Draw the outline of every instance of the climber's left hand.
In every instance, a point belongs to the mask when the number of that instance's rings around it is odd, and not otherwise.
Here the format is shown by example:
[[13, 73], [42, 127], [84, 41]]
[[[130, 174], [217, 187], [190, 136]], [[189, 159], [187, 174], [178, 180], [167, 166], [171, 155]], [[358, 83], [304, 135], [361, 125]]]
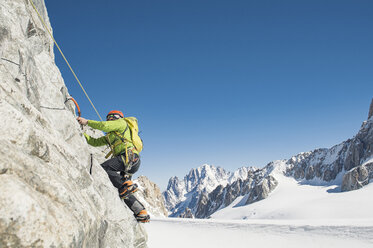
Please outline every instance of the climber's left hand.
[[82, 117], [78, 117], [77, 120], [79, 123], [79, 124], [83, 125], [87, 125], [88, 124], [88, 120]]

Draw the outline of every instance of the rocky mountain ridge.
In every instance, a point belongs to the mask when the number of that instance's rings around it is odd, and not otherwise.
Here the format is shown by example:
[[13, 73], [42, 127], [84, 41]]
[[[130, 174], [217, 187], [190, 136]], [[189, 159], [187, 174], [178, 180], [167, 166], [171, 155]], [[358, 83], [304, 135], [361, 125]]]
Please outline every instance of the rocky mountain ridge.
[[195, 218], [206, 218], [219, 209], [229, 205], [235, 200], [238, 196], [247, 195], [242, 202], [237, 205], [244, 205], [252, 203], [266, 198], [271, 191], [276, 187], [278, 183], [270, 173], [273, 169], [267, 167], [264, 169], [260, 169], [253, 171], [248, 171], [248, 177], [244, 180], [240, 178], [224, 187], [223, 185], [219, 185], [215, 190], [208, 194], [203, 192], [199, 197], [196, 211], [195, 212]]
[[[323, 182], [331, 182], [337, 180], [336, 183], [341, 184], [341, 191], [347, 191], [357, 189], [359, 188], [358, 184], [348, 180], [349, 177], [358, 170], [370, 168], [369, 164], [365, 164], [373, 157], [373, 119], [371, 115], [368, 120], [363, 122], [359, 131], [356, 136], [329, 149], [318, 149], [311, 152], [298, 154], [287, 161], [287, 169], [286, 174], [293, 177], [298, 180], [306, 180], [304, 181], [317, 180]], [[340, 178], [338, 181], [338, 175]]]
[[217, 186], [222, 185], [224, 186], [232, 183], [240, 179], [244, 180], [248, 177], [248, 172], [256, 169], [253, 167], [243, 167], [234, 172], [228, 172], [221, 168], [212, 166], [206, 164], [202, 166], [192, 170], [181, 180], [177, 177], [170, 178], [167, 189], [163, 194], [165, 199], [166, 207], [171, 213], [170, 216], [173, 217], [178, 216], [184, 212], [188, 207], [194, 214], [198, 206], [198, 199], [201, 194], [208, 194], [214, 190]]
[[[257, 201], [265, 199], [278, 184], [277, 180], [272, 174], [273, 170], [281, 168], [281, 172], [288, 176], [293, 177], [300, 182], [313, 185], [332, 184], [340, 185], [341, 191], [346, 191], [358, 189], [369, 183], [373, 178], [373, 99], [369, 111], [368, 120], [364, 122], [356, 136], [329, 149], [324, 148], [315, 150], [310, 152], [303, 152], [287, 160], [275, 161], [270, 163], [262, 169], [255, 169], [249, 168], [246, 175], [238, 178], [230, 182], [218, 176], [209, 176], [215, 179], [214, 183], [209, 188], [205, 188], [204, 184], [197, 185], [195, 180], [193, 179], [192, 183], [188, 182], [191, 173], [195, 174], [193, 169], [181, 182], [178, 178], [171, 178], [167, 190], [162, 194], [165, 196], [166, 206], [171, 213], [171, 216], [177, 216], [203, 218], [207, 217], [216, 211], [227, 206], [240, 196], [243, 196], [242, 200], [235, 205], [240, 206], [250, 204]], [[183, 185], [192, 184], [194, 188], [199, 190], [189, 191]], [[211, 190], [214, 184], [216, 187]], [[200, 179], [196, 181], [204, 181]], [[198, 168], [197, 171], [202, 169]]]

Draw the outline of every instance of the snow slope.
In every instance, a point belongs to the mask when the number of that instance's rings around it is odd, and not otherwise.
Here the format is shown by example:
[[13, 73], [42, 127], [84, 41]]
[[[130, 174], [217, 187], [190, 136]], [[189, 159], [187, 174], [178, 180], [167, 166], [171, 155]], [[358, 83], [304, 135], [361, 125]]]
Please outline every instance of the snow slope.
[[287, 177], [279, 172], [275, 172], [274, 176], [279, 182], [278, 187], [271, 193], [267, 199], [249, 205], [237, 207], [243, 197], [238, 198], [229, 206], [216, 212], [211, 217], [215, 219], [256, 219], [289, 220], [298, 220], [303, 219], [308, 221], [325, 220], [322, 224], [328, 224], [330, 220], [340, 220], [345, 219], [347, 224], [351, 221], [358, 222], [362, 220], [370, 219], [373, 226], [373, 185], [370, 184], [363, 188], [358, 190], [347, 192], [340, 192], [338, 185], [314, 186], [308, 182], [304, 184], [300, 183], [291, 177]]

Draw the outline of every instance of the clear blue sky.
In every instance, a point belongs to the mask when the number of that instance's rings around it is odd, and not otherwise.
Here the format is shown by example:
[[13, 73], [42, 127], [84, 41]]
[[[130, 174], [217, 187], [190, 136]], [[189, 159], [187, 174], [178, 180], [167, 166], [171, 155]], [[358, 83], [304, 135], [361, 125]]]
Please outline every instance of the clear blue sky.
[[[239, 167], [251, 165], [261, 167], [273, 160], [288, 158], [297, 153], [323, 147], [330, 147], [354, 136], [367, 116], [373, 90], [373, 1], [318, 0], [306, 1], [192, 0], [80, 1], [66, 0], [62, 1], [46, 1], [55, 37], [102, 116], [112, 109], [122, 110], [126, 115], [138, 117], [145, 148], [142, 154], [142, 165], [138, 174], [146, 175], [164, 189], [170, 176], [183, 176], [191, 169], [207, 163], [233, 171]], [[60, 57], [56, 52], [56, 59], [70, 93], [79, 101], [84, 116], [91, 119], [98, 118]]]

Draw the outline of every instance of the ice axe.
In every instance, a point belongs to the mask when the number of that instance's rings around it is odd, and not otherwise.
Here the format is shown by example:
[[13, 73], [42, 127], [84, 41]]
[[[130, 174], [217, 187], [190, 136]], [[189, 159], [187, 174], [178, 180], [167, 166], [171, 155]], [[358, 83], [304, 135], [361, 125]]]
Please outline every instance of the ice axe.
[[77, 102], [73, 97], [70, 97], [66, 100], [68, 101], [69, 100], [73, 101], [73, 102], [75, 105], [78, 111], [78, 116], [81, 117], [81, 111], [79, 106]]
[[[79, 106], [77, 102], [73, 97], [68, 97], [66, 101], [67, 101], [71, 100], [75, 105], [78, 112], [78, 116], [81, 117], [81, 111]], [[81, 129], [83, 130], [83, 125], [81, 125]]]

